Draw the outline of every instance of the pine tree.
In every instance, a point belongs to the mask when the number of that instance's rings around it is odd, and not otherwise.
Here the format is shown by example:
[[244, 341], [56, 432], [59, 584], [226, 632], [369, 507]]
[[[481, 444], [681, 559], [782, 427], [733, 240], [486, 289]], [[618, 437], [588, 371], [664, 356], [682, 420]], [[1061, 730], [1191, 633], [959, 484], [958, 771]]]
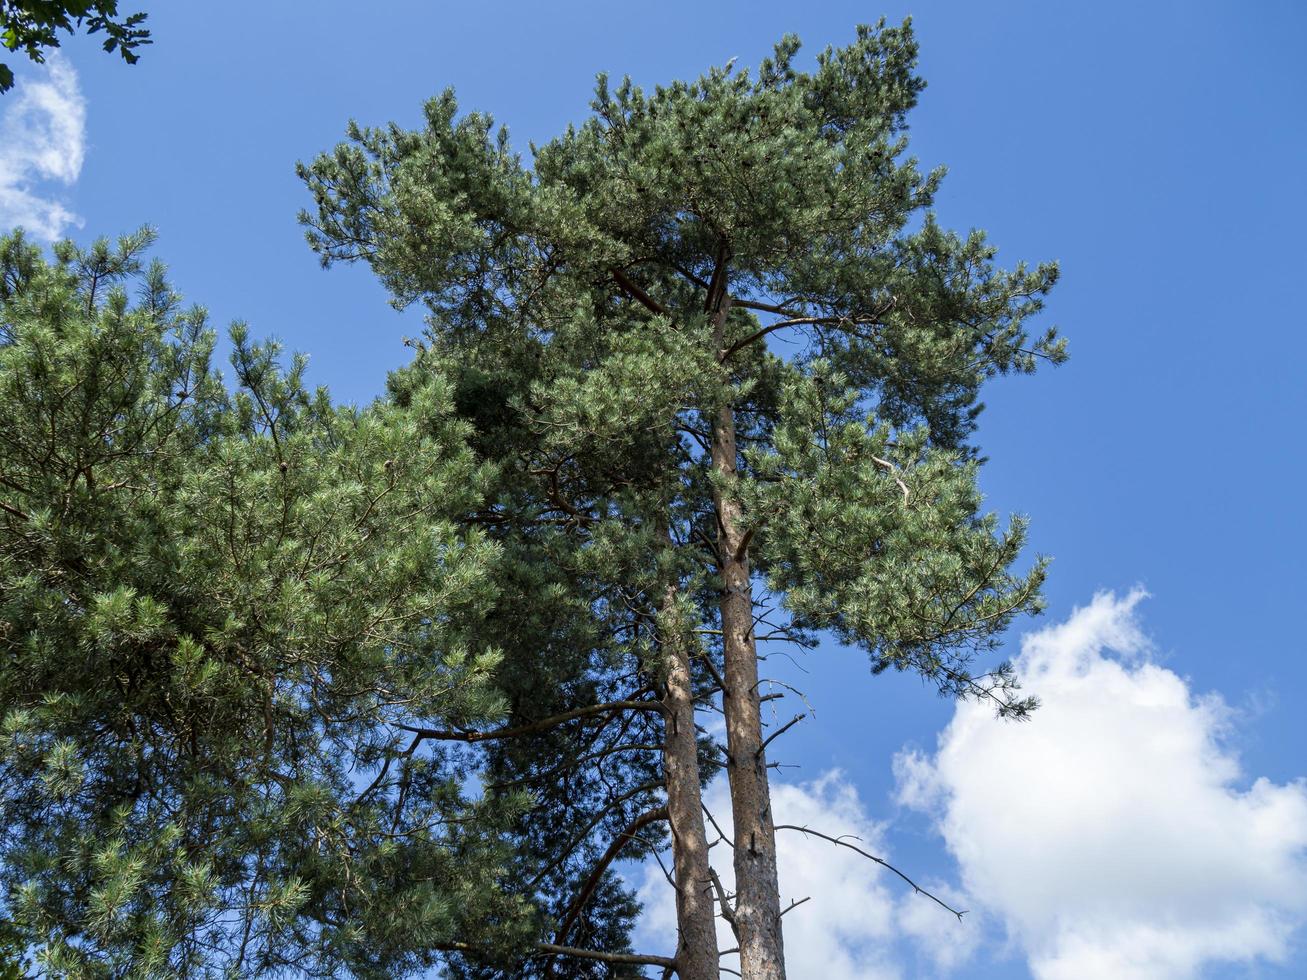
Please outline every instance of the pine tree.
[[[590, 119], [537, 149], [528, 168], [486, 115], [459, 115], [452, 92], [429, 101], [422, 130], [349, 128], [348, 141], [301, 169], [316, 206], [303, 217], [323, 262], [367, 260], [400, 305], [422, 301], [430, 313], [424, 369], [450, 375], [477, 433], [492, 432], [502, 483], [483, 519], [534, 548], [565, 540], [577, 591], [557, 598], [591, 614], [605, 658], [591, 677], [626, 677], [619, 702], [548, 667], [549, 649], [519, 651], [515, 665], [537, 657], [533, 694], [583, 701], [552, 720], [517, 704], [527, 728], [600, 718], [600, 728], [641, 718], [661, 741], [664, 806], [642, 811], [621, 827], [557, 922], [559, 947], [611, 855], [643, 840], [647, 827], [670, 822], [681, 931], [672, 967], [683, 977], [717, 976], [715, 939], [703, 927], [704, 898], [715, 893], [701, 818], [692, 798], [712, 767], [724, 762], [731, 788], [736, 895], [715, 898], [738, 937], [743, 975], [760, 980], [785, 975], [766, 745], [760, 711], [759, 641], [810, 643], [821, 630], [868, 651], [873, 668], [917, 671], [949, 696], [989, 699], [1005, 717], [1032, 710], [1006, 664], [976, 672], [977, 657], [993, 649], [1015, 615], [1038, 609], [1044, 562], [1013, 572], [1025, 537], [1021, 519], [1002, 527], [981, 509], [974, 435], [984, 381], [1065, 357], [1053, 330], [1031, 339], [1025, 325], [1057, 278], [1053, 265], [1002, 270], [982, 233], [959, 236], [939, 228], [930, 210], [942, 173], [923, 174], [907, 154], [906, 117], [921, 90], [911, 26], [861, 28], [850, 46], [824, 51], [810, 73], [795, 68], [798, 40], [785, 37], [754, 75], [727, 67], [646, 93], [626, 79], [615, 90], [600, 76]], [[683, 718], [721, 703], [726, 746], [688, 745]], [[582, 765], [583, 744], [555, 765]]]
[[522, 794], [476, 795], [459, 754], [414, 741], [414, 729], [492, 724], [505, 709], [492, 677], [499, 653], [483, 641], [480, 623], [497, 596], [499, 548], [462, 518], [479, 507], [487, 476], [466, 446], [468, 426], [453, 415], [450, 386], [431, 373], [408, 388], [404, 406], [339, 407], [304, 386], [302, 357], [281, 368], [276, 344], [254, 344], [241, 324], [233, 328], [232, 391], [209, 365], [215, 339], [202, 310], [182, 306], [159, 265], [142, 261], [152, 236], [142, 233], [82, 250], [62, 242], [49, 263], [19, 235], [0, 240], [0, 821], [0, 905], [17, 938], [8, 946], [37, 953], [42, 974], [67, 977], [307, 975], [393, 977], [428, 966], [442, 944], [471, 941], [488, 950], [520, 946], [528, 908], [501, 886]]

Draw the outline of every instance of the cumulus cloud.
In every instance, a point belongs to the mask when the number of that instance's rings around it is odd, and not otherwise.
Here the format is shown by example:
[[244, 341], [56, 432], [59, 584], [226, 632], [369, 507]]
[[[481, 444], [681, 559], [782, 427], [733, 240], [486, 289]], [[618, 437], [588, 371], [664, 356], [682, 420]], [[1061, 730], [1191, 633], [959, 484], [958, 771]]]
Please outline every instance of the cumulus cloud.
[[1138, 590], [1122, 598], [1104, 592], [1062, 624], [1026, 636], [1016, 666], [1044, 705], [1029, 725], [998, 724], [983, 705], [961, 704], [931, 757], [907, 752], [895, 760], [901, 801], [934, 814], [972, 900], [1002, 921], [1039, 980], [1175, 980], [1196, 976], [1207, 963], [1283, 959], [1307, 911], [1307, 784], [1248, 780], [1225, 740], [1233, 714], [1217, 695], [1195, 696], [1181, 676], [1153, 662], [1134, 610], [1144, 594]]
[[[944, 970], [968, 957], [978, 938], [974, 920], [959, 924], [927, 899], [914, 895], [874, 863], [832, 843], [791, 830], [778, 831], [778, 863], [783, 905], [808, 898], [785, 915], [786, 964], [789, 976], [851, 980], [895, 980], [913, 973], [904, 970], [905, 950], [894, 946], [898, 937], [920, 938], [928, 943], [930, 962]], [[840, 771], [831, 771], [810, 782], [772, 785], [773, 812], [777, 823], [808, 827], [832, 836], [853, 835], [864, 851], [887, 857], [886, 825], [871, 819], [856, 789]], [[666, 946], [666, 937], [677, 935], [672, 891], [658, 866], [646, 866], [639, 890], [645, 909], [639, 940], [651, 948]], [[731, 834], [729, 797], [725, 781], [719, 779], [705, 793], [705, 803], [727, 834]], [[734, 889], [729, 847], [724, 843], [713, 848], [713, 863], [729, 893]], [[727, 926], [719, 919], [719, 948], [728, 949], [737, 945]], [[738, 956], [723, 957], [722, 965], [738, 970]], [[946, 899], [958, 897], [955, 891], [931, 888]]]
[[69, 227], [81, 222], [57, 197], [58, 186], [71, 186], [80, 175], [85, 153], [85, 105], [74, 68], [56, 55], [50, 58], [43, 75], [26, 78], [0, 102], [0, 231], [19, 225], [38, 239], [53, 240], [63, 235]]

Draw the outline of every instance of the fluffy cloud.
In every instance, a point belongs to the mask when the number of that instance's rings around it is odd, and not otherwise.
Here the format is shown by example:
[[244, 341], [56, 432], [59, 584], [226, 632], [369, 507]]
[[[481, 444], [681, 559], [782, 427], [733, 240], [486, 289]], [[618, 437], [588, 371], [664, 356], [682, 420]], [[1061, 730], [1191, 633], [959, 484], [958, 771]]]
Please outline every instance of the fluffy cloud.
[[906, 753], [896, 761], [902, 802], [932, 812], [974, 903], [1001, 919], [1040, 980], [1160, 980], [1193, 977], [1209, 962], [1284, 958], [1292, 934], [1307, 912], [1307, 783], [1248, 782], [1223, 740], [1232, 712], [1218, 696], [1194, 697], [1183, 678], [1152, 662], [1134, 612], [1143, 595], [1137, 591], [1123, 598], [1102, 593], [1063, 624], [1026, 636], [1017, 668], [1045, 705], [1029, 725], [1000, 724], [983, 705], [960, 705], [932, 758]]
[[[833, 980], [897, 980], [905, 974], [902, 968], [906, 950], [894, 946], [897, 937], [927, 940], [930, 959], [942, 970], [967, 957], [977, 940], [974, 919], [960, 925], [937, 906], [911, 892], [880, 867], [849, 850], [792, 830], [778, 831], [778, 862], [783, 904], [808, 898], [785, 915], [786, 971], [795, 978], [824, 977]], [[885, 825], [870, 818], [854, 786], [838, 771], [831, 771], [811, 782], [794, 784], [772, 783], [772, 802], [777, 823], [811, 827], [831, 836], [854, 835], [858, 846], [876, 856], [886, 857]], [[666, 937], [677, 935], [672, 891], [658, 866], [645, 867], [639, 895], [646, 908], [638, 941], [652, 949], [666, 947]], [[726, 833], [731, 833], [729, 798], [724, 780], [710, 785], [704, 801]], [[728, 892], [734, 891], [729, 846], [723, 843], [713, 848], [714, 864]], [[737, 945], [727, 926], [719, 920], [719, 948], [726, 949]], [[726, 956], [722, 964], [738, 970], [738, 957]], [[947, 900], [957, 894], [931, 887]]]
[[69, 186], [80, 176], [85, 152], [85, 105], [74, 69], [56, 55], [50, 58], [43, 77], [26, 77], [0, 104], [0, 232], [21, 225], [32, 235], [49, 241], [62, 236], [69, 226], [80, 224], [79, 219], [52, 195], [51, 184]]

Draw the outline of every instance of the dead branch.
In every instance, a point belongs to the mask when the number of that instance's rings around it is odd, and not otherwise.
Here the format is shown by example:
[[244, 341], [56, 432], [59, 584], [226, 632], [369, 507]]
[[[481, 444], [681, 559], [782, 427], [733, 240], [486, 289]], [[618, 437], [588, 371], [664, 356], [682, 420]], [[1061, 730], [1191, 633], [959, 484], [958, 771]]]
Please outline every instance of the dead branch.
[[834, 837], [812, 830], [806, 826], [790, 825], [776, 825], [775, 830], [790, 829], [826, 840], [836, 845], [848, 848], [892, 872], [910, 886], [915, 893], [922, 895], [957, 917], [960, 922], [967, 910], [956, 910], [935, 895], [920, 886], [904, 873], [883, 859], [873, 855], [848, 842], [848, 840], [862, 840], [854, 835], [845, 835]]
[[756, 758], [761, 758], [770, 743], [806, 717], [806, 713], [800, 713], [765, 739], [756, 751]]
[[711, 883], [719, 902], [722, 917], [730, 926], [738, 942], [740, 938], [738, 925], [734, 911], [730, 904], [717, 872], [710, 866], [709, 871]]
[[889, 471], [903, 494], [905, 505], [910, 502], [910, 490], [899, 474], [898, 468], [892, 463], [874, 455], [869, 456], [873, 462]]

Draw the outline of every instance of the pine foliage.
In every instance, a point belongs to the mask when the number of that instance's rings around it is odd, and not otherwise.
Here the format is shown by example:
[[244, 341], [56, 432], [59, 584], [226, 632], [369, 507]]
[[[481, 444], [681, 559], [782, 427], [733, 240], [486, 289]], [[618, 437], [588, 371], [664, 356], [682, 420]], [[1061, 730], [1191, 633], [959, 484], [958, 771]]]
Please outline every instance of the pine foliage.
[[341, 407], [305, 387], [302, 357], [281, 368], [276, 345], [254, 343], [240, 324], [232, 330], [232, 390], [209, 365], [215, 341], [202, 310], [183, 307], [158, 264], [143, 264], [148, 232], [80, 251], [65, 242], [49, 265], [18, 235], [0, 243], [0, 796], [5, 905], [50, 974], [65, 976], [234, 976], [276, 974], [392, 976], [429, 960], [434, 945], [478, 930], [468, 923], [512, 920], [497, 883], [504, 856], [496, 837], [520, 800], [469, 798], [466, 769], [456, 755], [404, 749], [413, 739], [400, 726], [470, 724], [499, 716], [504, 706], [490, 679], [499, 657], [475, 628], [496, 593], [497, 547], [457, 519], [477, 505], [483, 471], [463, 445], [466, 426], [451, 415], [448, 388], [430, 376], [404, 406]]

